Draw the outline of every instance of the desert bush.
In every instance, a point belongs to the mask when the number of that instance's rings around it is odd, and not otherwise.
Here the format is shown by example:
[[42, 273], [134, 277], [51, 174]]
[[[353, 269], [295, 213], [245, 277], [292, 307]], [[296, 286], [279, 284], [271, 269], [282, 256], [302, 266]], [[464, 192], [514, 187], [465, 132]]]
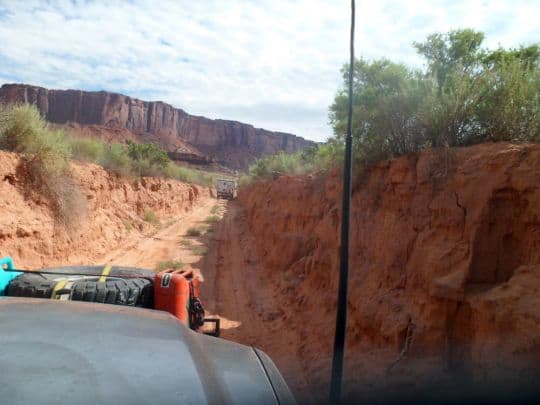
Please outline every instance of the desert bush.
[[180, 245], [184, 247], [191, 247], [193, 245], [193, 241], [188, 239], [182, 239], [184, 240], [180, 241]]
[[204, 246], [196, 246], [191, 248], [191, 252], [195, 255], [200, 256], [205, 256], [208, 251], [208, 249]]
[[126, 142], [127, 154], [130, 158], [132, 171], [139, 176], [159, 176], [169, 164], [170, 160], [166, 152], [158, 146], [152, 143], [138, 143], [128, 140]]
[[104, 146], [102, 155], [99, 158], [97, 163], [101, 165], [105, 168], [113, 172], [126, 176], [131, 174], [131, 161], [123, 144], [117, 143], [112, 143]]
[[129, 219], [123, 219], [122, 222], [126, 230], [130, 233], [133, 228], [133, 224], [131, 220]]
[[104, 142], [93, 138], [87, 137], [73, 137], [69, 139], [71, 150], [72, 157], [78, 160], [93, 162], [98, 162], [103, 155], [105, 146]]
[[6, 106], [0, 108], [0, 147], [8, 150], [17, 152], [22, 154], [21, 167], [26, 173], [25, 178], [29, 193], [37, 192], [46, 197], [49, 201], [56, 219], [71, 231], [76, 229], [86, 214], [86, 201], [79, 188], [72, 180], [69, 163], [71, 152], [70, 143], [63, 131], [48, 129], [45, 121], [40, 115], [36, 107], [27, 104]]
[[181, 262], [179, 261], [167, 260], [169, 261], [162, 261], [157, 264], [155, 268], [156, 271], [162, 271], [171, 269], [174, 270], [178, 270], [182, 269], [185, 265]]
[[510, 59], [486, 71], [482, 78], [485, 91], [485, 96], [481, 98], [476, 108], [478, 116], [479, 126], [482, 130], [481, 134], [483, 138], [494, 141], [540, 141], [540, 68], [534, 66], [517, 59]]
[[181, 181], [186, 182], [198, 184], [205, 186], [211, 186], [215, 184], [216, 179], [216, 175], [198, 170], [182, 166], [177, 165], [176, 163], [170, 162], [163, 170], [162, 172], [164, 176], [170, 178]]
[[52, 203], [53, 210], [57, 221], [63, 225], [70, 233], [78, 230], [81, 226], [84, 219], [87, 215], [88, 209], [87, 201], [80, 188], [69, 175], [62, 174], [58, 176], [42, 175], [38, 176], [41, 180], [36, 181], [41, 185], [41, 193], [49, 198]]
[[40, 138], [46, 130], [46, 124], [36, 107], [26, 104], [18, 104], [20, 105], [2, 106], [0, 116], [0, 147], [3, 149], [16, 152], [26, 152], [28, 147], [32, 146], [32, 143]]
[[191, 227], [186, 231], [186, 235], [190, 237], [197, 237], [201, 236], [203, 232], [201, 228], [202, 227]]
[[248, 172], [240, 176], [238, 180], [238, 186], [241, 188], [246, 186], [257, 180], [267, 180], [281, 174], [302, 174], [319, 172], [328, 170], [342, 162], [343, 150], [343, 145], [339, 140], [332, 139], [325, 143], [313, 146], [294, 154], [288, 154], [283, 152], [258, 159], [249, 167]]
[[220, 217], [217, 215], [209, 215], [205, 220], [205, 222], [209, 223], [213, 223], [218, 222], [220, 221]]
[[241, 188], [247, 187], [248, 185], [252, 184], [252, 183], [254, 179], [251, 175], [247, 174], [243, 174], [239, 176], [238, 181], [238, 187]]
[[152, 224], [155, 225], [159, 224], [159, 220], [157, 216], [154, 211], [147, 209], [143, 214], [142, 219], [147, 222]]
[[[293, 154], [288, 154], [284, 152], [279, 152], [278, 154], [268, 156], [258, 159], [249, 167], [248, 174], [252, 179], [269, 179], [276, 175], [288, 173], [293, 174], [302, 174], [311, 170], [312, 160], [304, 157], [301, 152]], [[241, 186], [246, 183], [246, 179], [241, 179]]]

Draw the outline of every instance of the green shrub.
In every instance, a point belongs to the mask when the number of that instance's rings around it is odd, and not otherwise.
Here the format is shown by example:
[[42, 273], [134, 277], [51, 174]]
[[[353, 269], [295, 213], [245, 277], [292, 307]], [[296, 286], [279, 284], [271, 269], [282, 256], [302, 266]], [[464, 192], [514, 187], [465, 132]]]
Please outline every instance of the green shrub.
[[128, 219], [123, 219], [122, 222], [126, 230], [129, 232], [133, 229], [133, 225], [131, 221]]
[[159, 176], [169, 164], [170, 160], [166, 152], [158, 146], [152, 143], [138, 143], [128, 140], [126, 141], [127, 149], [127, 153], [131, 161], [131, 167], [134, 173], [140, 176]]
[[483, 130], [484, 137], [494, 141], [506, 140], [511, 141], [540, 141], [540, 68], [528, 68], [519, 60], [512, 60], [500, 64], [485, 73], [482, 85], [486, 89], [485, 96], [480, 99], [476, 109], [478, 115], [479, 125]]
[[266, 180], [271, 179], [282, 174], [304, 174], [328, 170], [336, 164], [340, 162], [341, 158], [338, 152], [342, 153], [343, 149], [340, 142], [333, 140], [327, 143], [311, 147], [309, 149], [292, 154], [281, 152], [275, 155], [266, 156], [257, 160], [249, 168], [247, 174], [241, 175], [238, 181], [239, 187], [244, 187], [250, 184], [255, 180]]
[[183, 268], [185, 266], [184, 263], [177, 261], [169, 260], [167, 261], [162, 261], [157, 264], [155, 268], [156, 271], [172, 270], [179, 270]]
[[211, 215], [205, 219], [205, 222], [209, 223], [213, 223], [218, 222], [220, 221], [220, 217], [217, 215]]
[[254, 178], [252, 175], [246, 174], [241, 174], [238, 180], [238, 187], [241, 188], [245, 187], [253, 183]]
[[279, 154], [269, 156], [256, 160], [254, 164], [250, 166], [248, 172], [251, 177], [257, 179], [269, 179], [276, 175], [288, 173], [293, 174], [302, 174], [308, 172], [310, 169], [310, 162], [303, 159], [301, 152], [294, 154], [288, 154], [284, 152], [277, 153]]
[[201, 236], [203, 232], [201, 228], [202, 227], [191, 227], [187, 230], [186, 235], [192, 237], [197, 237]]
[[104, 146], [103, 152], [99, 159], [97, 163], [101, 165], [105, 168], [113, 172], [126, 176], [131, 174], [131, 162], [124, 145], [117, 143], [113, 143]]
[[72, 157], [78, 160], [93, 162], [98, 162], [103, 155], [105, 146], [103, 142], [89, 137], [73, 137], [69, 140], [71, 148]]
[[186, 247], [191, 247], [193, 244], [194, 243], [190, 240], [188, 239], [183, 239], [180, 243], [181, 246]]
[[155, 225], [159, 224], [159, 220], [154, 211], [150, 210], [146, 210], [142, 216], [143, 220], [147, 222]]
[[126, 142], [128, 154], [133, 161], [147, 160], [152, 165], [159, 166], [157, 167], [165, 168], [170, 161], [170, 160], [166, 152], [161, 148], [155, 144], [151, 143], [138, 143], [128, 140]]
[[209, 187], [215, 184], [216, 179], [215, 175], [210, 173], [177, 165], [176, 163], [170, 162], [163, 170], [162, 172], [165, 177], [171, 178], [176, 180], [185, 182], [198, 184]]
[[41, 116], [37, 108], [28, 104], [18, 104], [20, 105], [2, 106], [0, 116], [0, 148], [16, 152], [26, 153], [28, 148], [31, 147], [34, 142], [39, 140], [46, 130], [46, 123]]
[[193, 247], [191, 250], [194, 255], [201, 256], [205, 256], [208, 251], [208, 249], [204, 246], [195, 246], [197, 247]]
[[217, 214], [217, 213], [219, 210], [220, 206], [218, 205], [214, 205], [211, 210], [211, 214]]

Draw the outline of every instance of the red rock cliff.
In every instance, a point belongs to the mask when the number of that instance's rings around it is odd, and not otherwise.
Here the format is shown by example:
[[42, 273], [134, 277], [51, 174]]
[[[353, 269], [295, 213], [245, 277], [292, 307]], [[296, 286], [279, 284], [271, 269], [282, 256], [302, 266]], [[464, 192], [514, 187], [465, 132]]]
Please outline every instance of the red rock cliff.
[[110, 127], [125, 128], [139, 135], [148, 134], [154, 135], [164, 147], [173, 152], [176, 137], [194, 146], [202, 153], [213, 158], [226, 166], [237, 169], [244, 168], [256, 158], [281, 151], [294, 152], [314, 143], [294, 135], [264, 130], [240, 122], [194, 116], [163, 102], [147, 102], [119, 94], [104, 92], [89, 92], [74, 90], [53, 90], [21, 84], [5, 84], [0, 89], [0, 102], [26, 102], [35, 104], [49, 122], [61, 124], [73, 122], [83, 125], [104, 125]]

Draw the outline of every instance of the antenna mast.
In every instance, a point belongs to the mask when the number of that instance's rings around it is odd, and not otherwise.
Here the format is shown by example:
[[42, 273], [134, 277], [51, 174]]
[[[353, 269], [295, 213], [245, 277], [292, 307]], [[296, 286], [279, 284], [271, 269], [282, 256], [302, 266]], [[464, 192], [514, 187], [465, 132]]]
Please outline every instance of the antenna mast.
[[330, 393], [330, 404], [337, 404], [341, 402], [342, 379], [343, 371], [345, 340], [346, 333], [347, 313], [348, 281], [349, 259], [350, 210], [351, 190], [352, 156], [352, 117], [353, 95], [354, 53], [355, 6], [355, 0], [351, 0], [350, 56], [348, 88], [348, 122], [345, 149], [343, 183], [341, 238], [340, 267], [338, 296], [336, 322]]

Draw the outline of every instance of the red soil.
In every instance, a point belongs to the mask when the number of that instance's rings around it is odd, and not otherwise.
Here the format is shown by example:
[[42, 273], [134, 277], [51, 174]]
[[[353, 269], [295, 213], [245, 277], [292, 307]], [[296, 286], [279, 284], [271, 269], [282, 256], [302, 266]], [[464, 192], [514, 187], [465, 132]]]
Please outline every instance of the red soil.
[[[355, 182], [352, 206], [352, 238], [345, 381], [347, 394], [367, 396], [391, 392], [416, 393], [427, 385], [452, 388], [502, 382], [509, 388], [533, 382], [540, 370], [540, 145], [486, 144], [448, 151], [431, 151], [379, 163]], [[241, 191], [238, 203], [232, 203], [216, 239], [217, 249], [205, 267], [208, 276], [202, 292], [214, 309], [237, 325], [225, 331], [224, 336], [263, 348], [275, 361], [302, 402], [325, 400], [330, 374], [338, 275], [338, 241], [340, 218], [340, 177], [335, 174], [326, 178], [284, 176], [272, 182], [259, 182]]]

